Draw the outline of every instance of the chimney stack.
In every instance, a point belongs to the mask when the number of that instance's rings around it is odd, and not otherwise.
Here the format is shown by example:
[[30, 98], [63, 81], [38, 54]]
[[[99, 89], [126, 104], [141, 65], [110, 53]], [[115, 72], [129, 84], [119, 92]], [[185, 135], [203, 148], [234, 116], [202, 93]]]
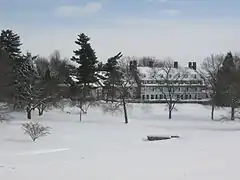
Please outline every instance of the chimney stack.
[[176, 61], [174, 61], [174, 68], [176, 68], [177, 70], [178, 66], [178, 62]]
[[192, 62], [192, 67], [195, 71], [197, 68], [196, 62]]
[[188, 68], [192, 69], [192, 62], [188, 62]]

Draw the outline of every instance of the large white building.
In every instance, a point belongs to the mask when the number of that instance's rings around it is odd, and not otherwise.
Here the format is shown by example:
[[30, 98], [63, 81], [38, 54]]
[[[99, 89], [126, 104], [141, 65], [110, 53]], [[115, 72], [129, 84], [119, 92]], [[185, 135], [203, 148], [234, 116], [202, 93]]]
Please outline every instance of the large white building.
[[[190, 62], [187, 67], [179, 67], [177, 62], [175, 62], [171, 68], [157, 67], [152, 68], [152, 64], [149, 66], [140, 66], [142, 67], [136, 66], [139, 73], [140, 87], [140, 99], [143, 101], [163, 101], [170, 98], [168, 97], [172, 95], [172, 99], [183, 101], [202, 101], [208, 99], [209, 97], [208, 91], [206, 90], [206, 86], [200, 76], [196, 71], [196, 62]], [[136, 62], [132, 64], [136, 64]]]

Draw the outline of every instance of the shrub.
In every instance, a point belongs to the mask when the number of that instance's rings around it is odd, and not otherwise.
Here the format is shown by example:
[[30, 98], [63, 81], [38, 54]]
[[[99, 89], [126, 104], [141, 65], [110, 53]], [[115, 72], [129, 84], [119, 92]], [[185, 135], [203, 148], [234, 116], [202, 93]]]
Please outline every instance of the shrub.
[[38, 122], [26, 122], [22, 124], [22, 129], [24, 130], [24, 134], [26, 134], [30, 136], [32, 140], [33, 141], [37, 141], [35, 140], [41, 137], [46, 136], [50, 134], [50, 127], [46, 126], [44, 126]]

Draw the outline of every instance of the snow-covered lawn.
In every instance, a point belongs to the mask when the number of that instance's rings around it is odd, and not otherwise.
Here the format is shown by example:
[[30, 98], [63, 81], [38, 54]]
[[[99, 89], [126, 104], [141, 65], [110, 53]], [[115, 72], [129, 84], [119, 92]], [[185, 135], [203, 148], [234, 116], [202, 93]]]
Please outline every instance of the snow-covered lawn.
[[[98, 108], [90, 109], [87, 115], [83, 117], [83, 122], [79, 122], [79, 117], [77, 113], [77, 109], [73, 109], [71, 114], [64, 113], [59, 110], [54, 110], [50, 112], [46, 112], [42, 117], [34, 117], [52, 128], [51, 135], [37, 140], [36, 142], [32, 142], [28, 136], [24, 135], [21, 128], [21, 124], [25, 118], [25, 114], [17, 113], [13, 114], [15, 119], [8, 123], [0, 124], [0, 180], [115, 180], [231, 180], [240, 180], [240, 174], [239, 168], [240, 158], [240, 123], [236, 122], [215, 122], [209, 119], [210, 109], [202, 106], [189, 104], [177, 105], [178, 111], [173, 113], [173, 119], [168, 121], [166, 112], [163, 105], [142, 105], [138, 104], [129, 109], [129, 124], [124, 124], [124, 120], [122, 115], [115, 115], [105, 114]], [[179, 135], [181, 139], [174, 139], [163, 141], [148, 142], [142, 140], [148, 135]], [[226, 114], [227, 110], [217, 110], [216, 117]]]

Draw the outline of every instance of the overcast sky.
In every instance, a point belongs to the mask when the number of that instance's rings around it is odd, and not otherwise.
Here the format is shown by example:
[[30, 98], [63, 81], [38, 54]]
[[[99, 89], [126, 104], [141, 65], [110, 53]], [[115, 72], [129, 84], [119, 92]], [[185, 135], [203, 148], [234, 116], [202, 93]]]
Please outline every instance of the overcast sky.
[[0, 29], [10, 28], [20, 34], [23, 44], [23, 52], [27, 51], [44, 56], [49, 56], [54, 50], [58, 49], [63, 57], [71, 57], [73, 54], [73, 50], [77, 48], [74, 43], [78, 34], [83, 32], [91, 37], [92, 46], [95, 50], [100, 60], [105, 61], [107, 58], [116, 54], [120, 51], [126, 56], [154, 56], [160, 59], [170, 57], [184, 65], [189, 61], [194, 61], [201, 62], [203, 58], [213, 53], [225, 53], [229, 51], [240, 52], [240, 1], [236, 0], [97, 0], [93, 1], [89, 0], [43, 0], [39, 1], [29, 0], [0, 0]]

